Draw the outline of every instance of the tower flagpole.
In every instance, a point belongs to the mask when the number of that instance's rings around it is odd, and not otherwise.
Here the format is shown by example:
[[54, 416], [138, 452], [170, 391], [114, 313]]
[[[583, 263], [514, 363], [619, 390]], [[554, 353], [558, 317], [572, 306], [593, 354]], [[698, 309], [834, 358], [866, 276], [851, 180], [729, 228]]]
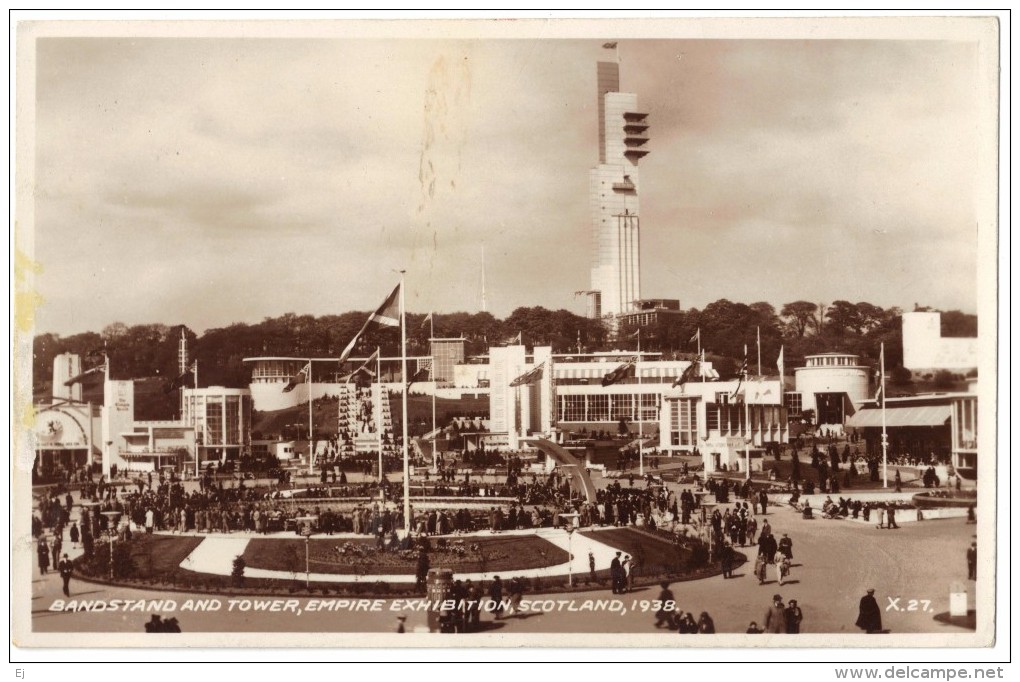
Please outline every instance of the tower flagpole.
[[430, 372], [433, 385], [432, 390], [432, 469], [433, 473], [437, 473], [436, 430], [436, 391], [437, 387], [436, 374], [436, 358], [434, 352], [434, 341], [435, 337], [434, 328], [434, 314], [430, 311], [430, 350], [432, 355]]
[[314, 475], [314, 453], [313, 430], [312, 385], [312, 359], [309, 357], [308, 366], [308, 374], [306, 377], [307, 393], [309, 409], [308, 413], [309, 423], [308, 432], [309, 454], [309, 475]]
[[404, 501], [403, 509], [405, 533], [409, 534], [411, 529], [410, 506], [410, 474], [408, 440], [408, 389], [406, 343], [405, 295], [404, 278], [405, 271], [401, 270], [399, 302], [400, 312], [402, 380], [403, 387], [402, 396], [402, 430], [403, 482]]
[[388, 395], [384, 395], [384, 391], [381, 374], [381, 354], [380, 347], [377, 345], [376, 358], [377, 369], [376, 374], [377, 391], [379, 407], [378, 412], [378, 421], [376, 425], [378, 442], [378, 481], [382, 482], [383, 469], [383, 400], [388, 399]]

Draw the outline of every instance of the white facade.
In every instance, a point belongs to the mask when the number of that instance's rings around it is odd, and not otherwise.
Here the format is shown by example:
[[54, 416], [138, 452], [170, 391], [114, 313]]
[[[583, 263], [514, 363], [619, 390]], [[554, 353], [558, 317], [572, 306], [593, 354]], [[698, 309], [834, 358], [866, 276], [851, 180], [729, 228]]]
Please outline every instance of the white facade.
[[786, 411], [782, 404], [783, 389], [779, 379], [752, 379], [748, 381], [691, 382], [680, 388], [665, 390], [662, 395], [662, 408], [659, 420], [659, 447], [662, 452], [690, 453], [697, 449], [704, 463], [706, 475], [724, 467], [728, 470], [746, 471], [750, 458], [752, 470], [761, 470], [761, 448], [771, 443], [788, 443], [788, 423]]
[[805, 357], [805, 367], [799, 367], [794, 369], [796, 391], [801, 395], [801, 410], [818, 411], [818, 396], [825, 394], [845, 394], [855, 406], [872, 397], [869, 393], [869, 381], [870, 367], [860, 364], [858, 355], [838, 353], [825, 353]]
[[941, 314], [937, 312], [911, 312], [902, 314], [903, 367], [915, 372], [929, 370], [948, 370], [965, 371], [977, 368], [978, 361], [978, 338], [945, 338], [941, 336]]
[[250, 448], [251, 413], [252, 405], [251, 392], [247, 389], [238, 389], [213, 386], [214, 387], [184, 389], [184, 403], [183, 424], [194, 428], [197, 454], [196, 466], [203, 461], [237, 459]]
[[598, 63], [599, 121], [600, 163], [590, 171], [590, 204], [592, 216], [592, 260], [589, 317], [612, 317], [631, 310], [635, 301], [641, 299], [640, 264], [640, 227], [638, 162], [647, 152], [647, 114], [638, 111], [636, 94], [619, 92], [619, 75], [617, 63]]
[[[347, 360], [344, 373], [340, 371], [336, 359], [318, 358], [313, 360], [311, 382], [298, 383], [289, 393], [283, 390], [293, 376], [298, 374], [309, 362], [308, 358], [278, 357], [256, 357], [243, 359], [252, 366], [252, 374], [248, 389], [253, 401], [254, 409], [261, 411], [276, 411], [307, 403], [310, 395], [313, 400], [328, 397], [337, 397], [346, 391], [345, 373], [353, 371], [364, 362], [365, 358]], [[382, 358], [381, 362], [384, 382], [391, 385], [391, 390], [401, 390], [399, 358]], [[431, 361], [430, 356], [408, 357], [408, 373], [413, 376], [419, 369]], [[413, 383], [412, 393], [433, 394], [437, 384], [431, 380]]]
[[71, 386], [65, 386], [65, 382], [81, 373], [81, 356], [71, 353], [63, 353], [54, 358], [53, 368], [52, 395], [54, 399], [81, 401], [82, 395], [82, 386], [79, 381]]

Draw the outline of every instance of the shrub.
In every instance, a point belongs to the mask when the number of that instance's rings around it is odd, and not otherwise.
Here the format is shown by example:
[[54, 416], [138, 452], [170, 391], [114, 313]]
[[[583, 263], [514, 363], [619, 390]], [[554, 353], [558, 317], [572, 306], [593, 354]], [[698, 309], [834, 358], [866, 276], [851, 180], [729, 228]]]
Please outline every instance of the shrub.
[[237, 555], [233, 561], [231, 575], [231, 584], [235, 587], [243, 587], [245, 582], [244, 572], [246, 565], [246, 563], [241, 555]]

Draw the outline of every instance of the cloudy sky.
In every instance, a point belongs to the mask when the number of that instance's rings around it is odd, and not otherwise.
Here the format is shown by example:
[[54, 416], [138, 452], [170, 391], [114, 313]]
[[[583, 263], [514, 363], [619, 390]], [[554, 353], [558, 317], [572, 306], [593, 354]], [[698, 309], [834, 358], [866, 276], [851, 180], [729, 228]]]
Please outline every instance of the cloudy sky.
[[[483, 247], [490, 311], [500, 317], [529, 304], [585, 311], [574, 291], [589, 287], [588, 170], [597, 162], [595, 62], [615, 57], [595, 37], [585, 40], [116, 39], [48, 38], [36, 42], [35, 260], [39, 261], [37, 331], [66, 334], [99, 329], [110, 323], [184, 322], [198, 331], [287, 313], [332, 314], [377, 306], [396, 282], [395, 269], [406, 269], [411, 312], [479, 310]], [[650, 114], [651, 154], [642, 160], [642, 294], [679, 299], [685, 308], [724, 298], [742, 302], [844, 299], [909, 308], [916, 302], [945, 309], [976, 310], [979, 99], [977, 46], [967, 41], [761, 40], [620, 40], [621, 84]]]

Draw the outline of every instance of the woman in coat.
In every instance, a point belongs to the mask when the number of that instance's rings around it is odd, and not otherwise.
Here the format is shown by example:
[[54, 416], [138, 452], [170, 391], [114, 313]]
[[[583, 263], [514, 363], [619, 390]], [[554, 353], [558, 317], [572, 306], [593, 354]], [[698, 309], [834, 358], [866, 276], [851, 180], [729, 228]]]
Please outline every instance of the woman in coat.
[[50, 549], [45, 536], [42, 536], [39, 541], [37, 546], [38, 560], [41, 573], [45, 575], [50, 565]]

